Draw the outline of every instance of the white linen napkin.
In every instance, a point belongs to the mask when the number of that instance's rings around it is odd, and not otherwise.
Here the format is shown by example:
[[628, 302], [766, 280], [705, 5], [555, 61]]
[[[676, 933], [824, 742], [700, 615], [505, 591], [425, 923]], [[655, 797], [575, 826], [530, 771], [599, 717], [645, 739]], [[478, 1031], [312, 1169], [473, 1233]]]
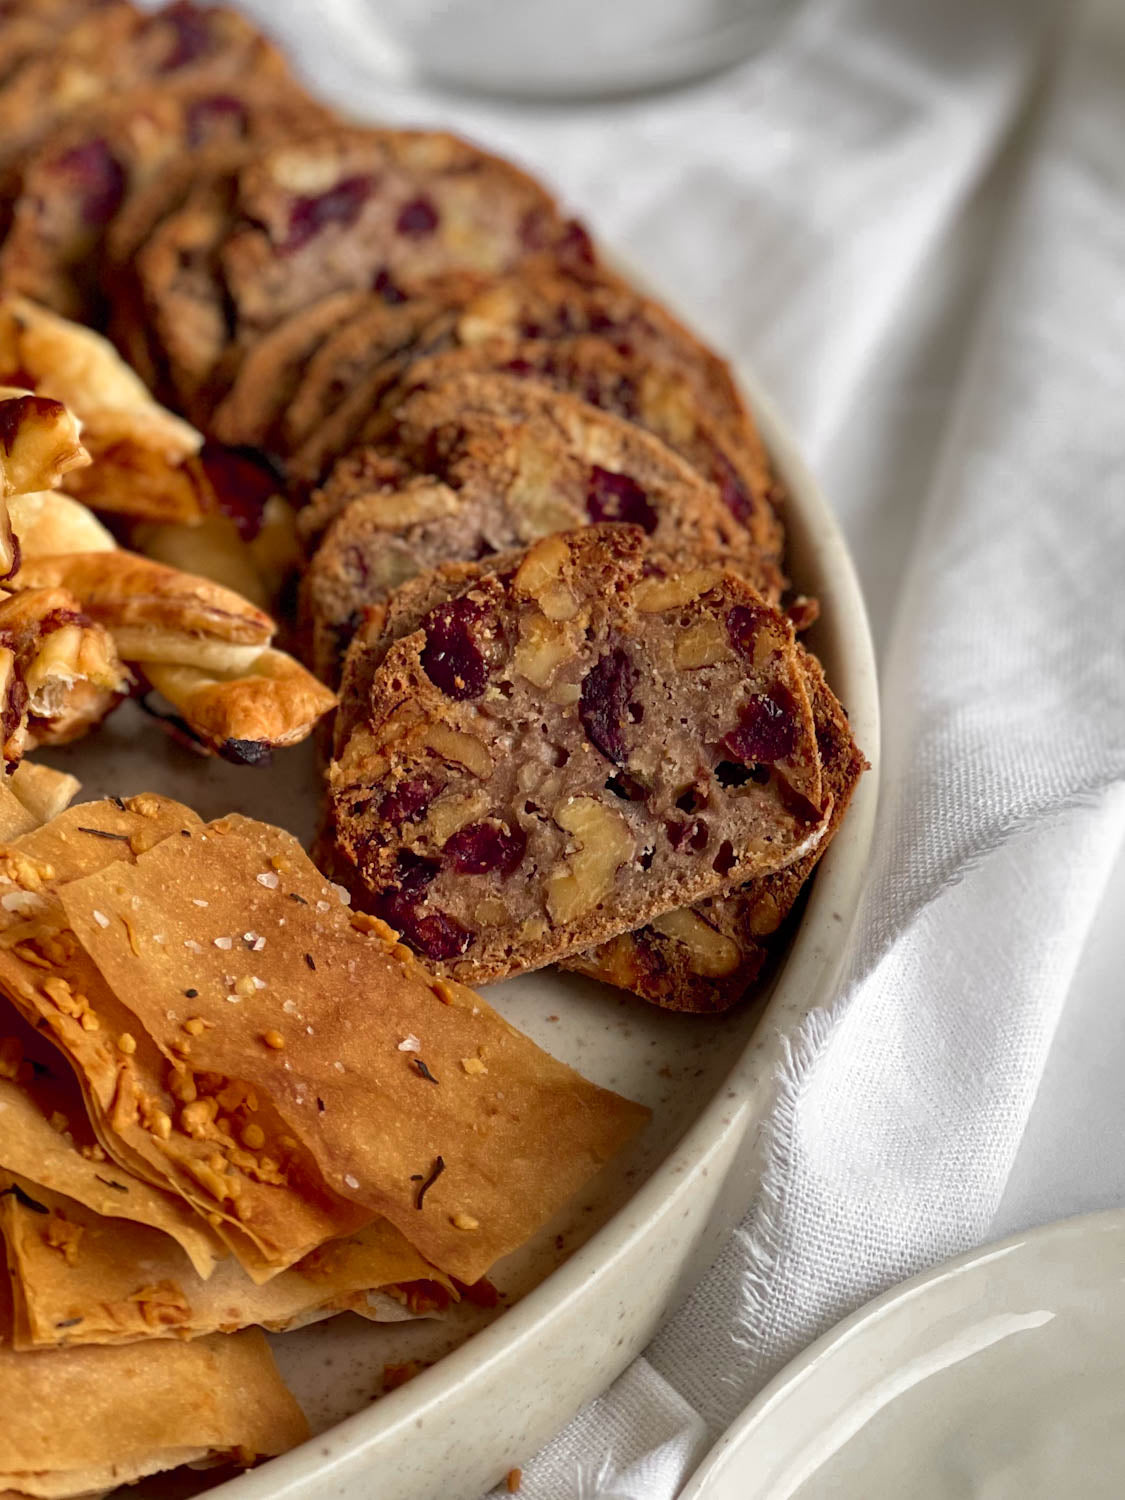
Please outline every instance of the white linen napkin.
[[770, 52], [724, 76], [658, 97], [568, 108], [503, 105], [377, 85], [295, 6], [269, 16], [298, 33], [305, 65], [336, 98], [394, 117], [451, 123], [538, 169], [732, 357], [748, 359], [776, 395], [845, 523], [867, 587], [883, 662], [884, 774], [873, 864], [840, 997], [790, 1049], [764, 1192], [710, 1275], [635, 1367], [523, 1470], [527, 1500], [670, 1500], [706, 1446], [780, 1365], [840, 1316], [888, 1285], [985, 1237], [1001, 1196], [1092, 915], [1125, 832], [1125, 447], [1122, 396], [1125, 385], [1125, 14], [1112, 3], [1055, 8], [1043, 0], [813, 0]]

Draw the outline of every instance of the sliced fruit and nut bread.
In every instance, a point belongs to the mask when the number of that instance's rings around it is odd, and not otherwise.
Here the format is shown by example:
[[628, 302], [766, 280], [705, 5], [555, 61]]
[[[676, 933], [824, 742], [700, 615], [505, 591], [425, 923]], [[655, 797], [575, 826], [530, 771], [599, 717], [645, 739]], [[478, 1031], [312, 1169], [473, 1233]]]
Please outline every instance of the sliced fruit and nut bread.
[[731, 513], [751, 531], [757, 549], [779, 561], [783, 539], [778, 513], [781, 493], [760, 437], [724, 363], [652, 301], [600, 268], [573, 268], [568, 275], [554, 266], [526, 265], [517, 274], [488, 281], [477, 275], [458, 275], [433, 286], [425, 300], [444, 303], [429, 320], [418, 315], [428, 308], [413, 298], [391, 318], [374, 310], [328, 339], [302, 379], [284, 422], [290, 479], [302, 493], [323, 479], [334, 458], [368, 436], [373, 413], [401, 400], [406, 391], [458, 369], [502, 369], [540, 379], [648, 427], [716, 483]]
[[[799, 659], [810, 696], [824, 783], [834, 799], [825, 838], [801, 860], [777, 873], [756, 879], [731, 893], [663, 914], [644, 928], [622, 934], [588, 953], [572, 955], [563, 966], [632, 992], [667, 1009], [714, 1014], [742, 1001], [752, 992], [784, 938], [785, 922], [839, 824], [867, 762], [851, 734], [846, 713], [829, 688], [819, 661], [798, 644]], [[430, 610], [469, 591], [487, 573], [501, 574], [518, 566], [522, 554], [508, 552], [476, 564], [450, 563], [405, 583], [384, 606], [375, 607], [354, 637], [346, 657], [334, 731], [338, 753], [365, 712], [376, 672], [393, 643], [415, 630]], [[728, 785], [745, 784], [755, 772], [749, 767], [731, 761], [721, 767], [721, 779]], [[354, 884], [354, 871], [346, 862], [334, 861], [335, 878]], [[321, 835], [321, 851], [332, 858], [331, 817], [327, 817]]]
[[428, 330], [443, 322], [446, 308], [462, 304], [492, 279], [478, 272], [461, 270], [432, 278], [423, 290], [402, 301], [389, 302], [371, 293], [363, 310], [332, 332], [309, 359], [280, 422], [280, 451], [287, 456], [287, 471], [297, 493], [305, 496], [324, 478], [335, 459], [355, 445], [358, 433], [407, 364], [429, 347]]
[[[282, 457], [293, 447], [286, 432], [292, 410], [312, 371], [322, 360], [324, 350], [335, 343], [336, 336], [347, 337], [356, 327], [366, 328], [372, 313], [378, 318], [401, 319], [402, 310], [416, 307], [417, 299], [401, 305], [389, 305], [377, 294], [363, 290], [348, 290], [328, 294], [285, 318], [250, 346], [223, 398], [209, 418], [209, 431], [219, 442], [253, 446]], [[339, 402], [347, 388], [332, 393], [328, 399]], [[430, 316], [422, 298], [421, 318]], [[410, 313], [412, 325], [419, 314]]]
[[22, 162], [13, 189], [10, 227], [0, 255], [0, 286], [31, 298], [68, 317], [99, 325], [105, 322], [105, 268], [103, 253], [108, 227], [132, 195], [140, 193], [169, 166], [182, 163], [186, 155], [223, 143], [276, 141], [294, 121], [324, 118], [292, 80], [267, 74], [263, 79], [222, 79], [177, 85], [173, 82], [145, 85], [95, 102], [58, 125]]
[[481, 578], [468, 592], [430, 611], [420, 629], [393, 645], [372, 678], [367, 702], [329, 772], [337, 836], [385, 919], [440, 968], [482, 982], [564, 958], [674, 909], [801, 860], [824, 837], [832, 799], [824, 792], [812, 712], [791, 624], [746, 583], [715, 565], [665, 562], [636, 527], [600, 526], [544, 538], [510, 572]]
[[[376, 389], [385, 372], [392, 371], [402, 362], [395, 357], [342, 400], [305, 441], [293, 464], [299, 489], [302, 464], [308, 473], [321, 473], [335, 455], [367, 442], [378, 442], [392, 412], [413, 392], [440, 387], [462, 374], [495, 374], [537, 381], [631, 422], [659, 438], [716, 488], [737, 523], [746, 528], [749, 543], [766, 559], [780, 561], [784, 535], [773, 507], [752, 497], [769, 493], [769, 473], [754, 447], [733, 431], [720, 425], [702, 408], [693, 385], [675, 366], [642, 355], [622, 353], [597, 335], [586, 335], [571, 339], [524, 341], [493, 340], [415, 358], [398, 384]], [[342, 390], [349, 367], [331, 386]]]
[[710, 551], [744, 573], [760, 590], [776, 598], [783, 583], [773, 564], [759, 556], [712, 486], [657, 440], [633, 425], [577, 399], [515, 377], [466, 375], [408, 398], [387, 420], [378, 447], [358, 449], [339, 463], [312, 505], [300, 513], [299, 526], [313, 553], [303, 580], [302, 611], [310, 664], [327, 681], [336, 682], [344, 650], [366, 607], [378, 603], [408, 578], [448, 560], [479, 558], [578, 525], [607, 521], [637, 524], [667, 553]]
[[[138, 266], [144, 303], [167, 344], [173, 386], [193, 400], [223, 362], [232, 380], [240, 357], [260, 337], [295, 312], [335, 292], [368, 289], [395, 303], [422, 290], [429, 279], [460, 269], [498, 274], [533, 256], [590, 257], [585, 231], [561, 218], [547, 192], [513, 166], [441, 132], [346, 129], [339, 127], [255, 154], [214, 185], [208, 202], [205, 247], [189, 283], [175, 274], [176, 261], [197, 244], [196, 207], [190, 203], [166, 217], [150, 235]], [[185, 318], [198, 330], [189, 348], [176, 350], [174, 332]]]
[[235, 83], [241, 79], [288, 76], [288, 67], [280, 53], [247, 18], [230, 8], [181, 0], [152, 11], [114, 0], [95, 7], [55, 38], [53, 45], [26, 58], [0, 85], [0, 169], [7, 171], [73, 112], [142, 84], [159, 83], [172, 87], [190, 83]]

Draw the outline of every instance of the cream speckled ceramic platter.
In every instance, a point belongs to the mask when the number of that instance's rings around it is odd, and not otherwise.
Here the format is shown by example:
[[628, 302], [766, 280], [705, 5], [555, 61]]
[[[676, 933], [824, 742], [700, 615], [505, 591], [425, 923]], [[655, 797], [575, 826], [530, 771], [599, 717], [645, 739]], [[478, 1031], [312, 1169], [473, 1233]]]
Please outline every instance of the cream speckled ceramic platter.
[[681, 1500], [869, 1500], [876, 1496], [909, 1496], [914, 1500], [1120, 1500], [1125, 1483], [1125, 1211], [1117, 1210], [1054, 1223], [952, 1261], [885, 1294], [817, 1342], [773, 1381], [717, 1445], [683, 1493]]
[[[318, 1434], [309, 1444], [209, 1493], [226, 1500], [471, 1500], [530, 1456], [586, 1402], [605, 1389], [649, 1339], [660, 1321], [701, 1275], [754, 1194], [759, 1172], [757, 1133], [770, 1104], [782, 1037], [794, 1034], [809, 1010], [828, 1001], [863, 880], [875, 809], [879, 730], [874, 657], [858, 583], [837, 525], [764, 395], [747, 379], [746, 392], [788, 491], [789, 563], [796, 586], [821, 598], [824, 615], [808, 635], [872, 765], [817, 875], [802, 921], [765, 1005], [713, 1019], [670, 1014], [576, 976], [544, 971], [490, 988], [489, 1000], [536, 1041], [598, 1082], [652, 1107], [649, 1129], [532, 1243], [492, 1273], [508, 1300], [503, 1313], [459, 1312], [454, 1321], [373, 1326], [351, 1316], [272, 1339], [279, 1363]], [[48, 758], [83, 778], [83, 797], [152, 790], [173, 794], [209, 818], [233, 810], [282, 824], [307, 840], [316, 817], [317, 781], [311, 747], [279, 754], [269, 773], [199, 759], [161, 738], [132, 705], [109, 721], [98, 737]], [[377, 1402], [386, 1364], [438, 1361]]]

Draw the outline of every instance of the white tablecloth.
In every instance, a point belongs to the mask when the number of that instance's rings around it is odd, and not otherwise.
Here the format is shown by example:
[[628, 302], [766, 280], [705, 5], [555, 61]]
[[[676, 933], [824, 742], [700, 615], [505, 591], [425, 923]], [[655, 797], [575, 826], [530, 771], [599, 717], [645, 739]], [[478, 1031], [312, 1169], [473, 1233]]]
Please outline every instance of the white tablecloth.
[[385, 117], [457, 126], [539, 170], [730, 355], [750, 361], [776, 395], [844, 522], [865, 583], [883, 666], [884, 780], [875, 855], [846, 980], [833, 1011], [815, 1017], [789, 1059], [765, 1192], [703, 1285], [635, 1367], [525, 1470], [525, 1496], [669, 1500], [712, 1440], [774, 1371], [840, 1315], [916, 1269], [1008, 1229], [1125, 1197], [1122, 985], [1125, 797], [1125, 11], [1111, 0], [1087, 6], [1013, 0], [810, 0], [770, 51], [722, 76], [653, 97], [579, 106], [504, 105], [381, 83], [327, 20], [335, 8], [259, 2], [263, 14], [296, 39], [307, 71], [340, 101]]

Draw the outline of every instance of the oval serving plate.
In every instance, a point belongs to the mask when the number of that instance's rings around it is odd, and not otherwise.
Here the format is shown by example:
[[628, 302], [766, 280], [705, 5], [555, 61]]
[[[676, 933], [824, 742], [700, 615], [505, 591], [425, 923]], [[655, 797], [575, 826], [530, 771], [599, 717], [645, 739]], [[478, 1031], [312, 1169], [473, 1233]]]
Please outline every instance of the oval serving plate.
[[682, 1494], [681, 1500], [863, 1500], [871, 1496], [909, 1495], [912, 1500], [953, 1500], [970, 1495], [995, 1500], [1045, 1500], [1080, 1495], [1085, 1500], [1117, 1500], [1125, 1471], [1125, 1432], [1120, 1421], [1125, 1385], [1125, 1212], [1119, 1209], [1063, 1220], [969, 1253], [902, 1284], [861, 1309], [805, 1351], [766, 1388], [715, 1447]]
[[[714, 1259], [726, 1234], [752, 1201], [760, 1178], [759, 1133], [770, 1106], [783, 1039], [794, 1035], [811, 1009], [828, 1002], [860, 892], [872, 833], [878, 774], [878, 701], [874, 655], [858, 581], [837, 524], [765, 394], [743, 374], [745, 392], [788, 492], [789, 567], [797, 586], [821, 599], [824, 611], [809, 637], [872, 765], [819, 869], [791, 946], [762, 1003], [716, 1018], [674, 1015], [579, 977], [546, 970], [489, 988], [489, 1001], [538, 1043], [594, 1080], [652, 1107], [655, 1116], [643, 1136], [528, 1246], [499, 1265], [492, 1276], [510, 1304], [503, 1313], [461, 1308], [450, 1320], [371, 1325], [349, 1315], [271, 1340], [284, 1376], [304, 1406], [317, 1436], [301, 1448], [208, 1492], [219, 1500], [475, 1500], [508, 1470], [530, 1456], [623, 1370]], [[306, 841], [314, 831], [319, 783], [310, 746], [279, 754], [271, 771], [254, 771], [198, 759], [148, 730], [130, 704], [100, 731], [96, 761], [80, 746], [46, 757], [83, 779], [83, 797], [154, 790], [177, 796], [210, 818], [234, 809], [287, 826]], [[380, 1397], [386, 1366], [425, 1366], [410, 1382]]]

